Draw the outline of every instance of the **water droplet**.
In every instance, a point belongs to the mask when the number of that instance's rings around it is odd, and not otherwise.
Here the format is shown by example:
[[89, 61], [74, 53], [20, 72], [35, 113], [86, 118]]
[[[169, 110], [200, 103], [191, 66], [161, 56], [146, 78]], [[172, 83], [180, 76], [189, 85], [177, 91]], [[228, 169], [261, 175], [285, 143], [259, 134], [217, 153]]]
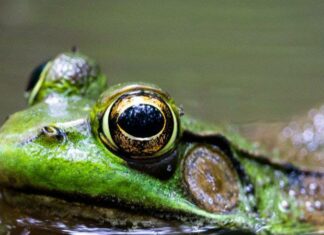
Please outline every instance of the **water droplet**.
[[172, 170], [172, 165], [170, 164], [168, 165], [166, 170], [169, 172], [173, 171]]
[[246, 186], [245, 189], [246, 193], [252, 193], [253, 191], [253, 186], [254, 185], [250, 184]]
[[208, 203], [212, 205], [213, 203], [213, 202], [212, 198], [209, 198], [208, 201]]
[[322, 202], [318, 200], [316, 201], [315, 201], [314, 205], [316, 210], [322, 210]]
[[282, 190], [286, 185], [285, 181], [281, 180], [280, 179], [279, 185]]
[[289, 196], [294, 197], [296, 196], [296, 192], [294, 190], [290, 189], [289, 192]]
[[303, 137], [304, 142], [311, 142], [313, 140], [314, 134], [313, 130], [310, 128], [309, 128], [305, 130], [302, 135]]
[[306, 208], [309, 212], [313, 212], [314, 210], [313, 203], [310, 201], [306, 201], [305, 204]]
[[318, 184], [314, 183], [310, 183], [309, 186], [309, 191], [311, 195], [313, 195], [317, 193], [319, 189], [319, 188]]
[[290, 205], [288, 201], [284, 200], [279, 204], [279, 209], [284, 212], [286, 212], [290, 209]]
[[301, 187], [300, 192], [302, 195], [306, 195], [306, 189], [304, 188], [302, 188]]

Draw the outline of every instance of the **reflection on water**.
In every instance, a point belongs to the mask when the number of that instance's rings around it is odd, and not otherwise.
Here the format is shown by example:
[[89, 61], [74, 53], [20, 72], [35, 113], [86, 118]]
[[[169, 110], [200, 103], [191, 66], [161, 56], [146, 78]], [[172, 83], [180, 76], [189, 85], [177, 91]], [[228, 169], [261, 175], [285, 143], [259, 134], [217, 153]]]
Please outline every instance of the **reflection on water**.
[[17, 209], [11, 207], [2, 200], [0, 200], [0, 209], [1, 213], [0, 228], [0, 234], [35, 234], [39, 235], [58, 234], [125, 234], [125, 233], [133, 235], [146, 234], [190, 234], [194, 233], [205, 234], [226, 235], [239, 234], [247, 235], [250, 234], [243, 231], [235, 232], [236, 231], [221, 230], [206, 226], [189, 226], [170, 223], [168, 226], [148, 229], [133, 229], [111, 228], [106, 228], [103, 224], [86, 221], [81, 221], [78, 219], [71, 219], [67, 220], [63, 218], [55, 218], [55, 216], [47, 216], [40, 218], [36, 218], [30, 215], [25, 214]]
[[10, 232], [13, 234], [40, 234], [38, 235], [47, 234], [59, 234], [63, 233], [70, 234], [124, 234], [126, 233], [131, 235], [160, 234], [193, 234], [191, 233], [200, 234], [229, 235], [234, 234], [251, 234], [249, 233], [245, 233], [241, 231], [236, 232], [234, 231], [228, 231], [215, 229], [205, 228], [179, 227], [180, 228], [172, 227], [163, 227], [156, 229], [141, 229], [127, 230], [117, 229], [101, 228], [97, 225], [93, 225], [93, 227], [81, 224], [73, 227], [70, 227], [60, 221], [58, 222], [53, 221], [47, 222], [35, 220], [31, 218], [24, 219], [18, 219], [16, 226], [7, 226], [2, 231], [0, 226], [0, 232]]
[[[252, 122], [262, 120], [281, 120], [308, 109], [324, 100], [324, 53], [323, 1], [270, 1], [228, 2], [172, 1], [160, 3], [148, 1], [80, 1], [76, 2], [54, 1], [7, 1], [0, 1], [0, 58], [1, 62], [0, 77], [0, 123], [10, 114], [24, 107], [23, 92], [28, 75], [32, 68], [40, 62], [76, 44], [85, 53], [99, 61], [108, 75], [110, 84], [128, 81], [145, 81], [158, 84], [173, 95], [178, 103], [183, 104], [185, 111], [205, 120], [215, 121]], [[64, 221], [47, 221], [27, 217], [14, 208], [10, 208], [0, 201], [0, 234], [10, 230], [14, 234], [42, 233], [79, 232], [108, 233], [112, 230], [89, 225], [70, 225]], [[161, 233], [175, 228], [163, 228]]]

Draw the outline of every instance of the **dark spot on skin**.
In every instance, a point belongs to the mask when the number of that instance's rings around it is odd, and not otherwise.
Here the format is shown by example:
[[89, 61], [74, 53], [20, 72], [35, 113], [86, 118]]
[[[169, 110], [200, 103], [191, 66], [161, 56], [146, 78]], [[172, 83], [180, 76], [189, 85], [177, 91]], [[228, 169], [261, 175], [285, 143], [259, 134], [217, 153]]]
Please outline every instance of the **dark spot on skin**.
[[155, 107], [151, 105], [145, 104], [137, 104], [139, 105], [134, 105], [128, 108], [119, 116], [118, 120], [118, 124], [124, 131], [133, 136], [141, 138], [150, 137], [155, 135], [159, 133], [163, 129], [164, 123], [164, 118], [161, 112]]

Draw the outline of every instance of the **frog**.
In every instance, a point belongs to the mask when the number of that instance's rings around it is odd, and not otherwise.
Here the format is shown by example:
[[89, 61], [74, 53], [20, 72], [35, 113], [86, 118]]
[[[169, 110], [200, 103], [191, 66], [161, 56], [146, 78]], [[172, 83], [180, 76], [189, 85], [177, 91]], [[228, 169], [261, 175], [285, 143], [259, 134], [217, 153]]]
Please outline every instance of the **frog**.
[[[48, 213], [65, 218], [91, 219], [112, 227], [133, 228], [156, 228], [170, 224], [215, 228], [259, 234], [299, 234], [320, 233], [324, 231], [324, 189], [323, 152], [324, 109], [313, 110], [306, 118], [296, 119], [287, 126], [280, 123], [266, 127], [259, 125], [242, 128], [227, 124], [211, 124], [200, 121], [186, 114], [169, 94], [156, 85], [142, 82], [131, 82], [107, 86], [107, 78], [94, 60], [74, 50], [60, 54], [36, 67], [32, 73], [26, 90], [27, 108], [9, 116], [0, 129], [0, 181], [2, 197], [6, 202], [30, 213]], [[309, 166], [303, 161], [306, 157], [315, 159]]]

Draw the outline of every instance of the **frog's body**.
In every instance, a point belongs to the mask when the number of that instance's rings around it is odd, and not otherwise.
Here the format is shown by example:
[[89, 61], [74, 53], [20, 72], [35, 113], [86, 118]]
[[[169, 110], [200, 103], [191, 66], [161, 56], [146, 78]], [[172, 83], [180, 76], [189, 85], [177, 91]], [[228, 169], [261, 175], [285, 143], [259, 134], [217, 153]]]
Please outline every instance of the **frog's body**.
[[[113, 87], [102, 95], [99, 101], [92, 99], [94, 86], [91, 89], [91, 96], [84, 95], [87, 91], [67, 93], [56, 90], [46, 93], [47, 89], [33, 94], [35, 100], [29, 108], [10, 116], [0, 131], [0, 183], [5, 188], [4, 195], [10, 201], [26, 206], [27, 201], [42, 205], [46, 202], [60, 209], [66, 205], [80, 207], [79, 202], [84, 203], [84, 210], [63, 210], [73, 216], [87, 217], [112, 222], [116, 225], [125, 225], [125, 220], [145, 226], [157, 226], [167, 220], [180, 220], [187, 223], [209, 224], [219, 228], [240, 229], [261, 233], [266, 232], [291, 234], [323, 231], [324, 214], [323, 209], [323, 173], [320, 168], [311, 170], [277, 162], [264, 157], [265, 151], [255, 144], [251, 144], [230, 128], [206, 125], [185, 116], [179, 118], [172, 100], [162, 94], [161, 98], [168, 100], [168, 104], [173, 113], [173, 128], [179, 128], [179, 132], [174, 134], [174, 142], [166, 144], [171, 148], [166, 150], [160, 155], [152, 154], [153, 158], [145, 154], [138, 159], [126, 154], [119, 155], [117, 149], [111, 149], [107, 139], [100, 137], [105, 133], [99, 121], [106, 116], [101, 110], [106, 110], [107, 97], [118, 97], [118, 91], [123, 93], [141, 91], [163, 93], [158, 88], [145, 84], [127, 84]], [[103, 84], [102, 74], [98, 83]], [[88, 205], [97, 205], [90, 209]]]

